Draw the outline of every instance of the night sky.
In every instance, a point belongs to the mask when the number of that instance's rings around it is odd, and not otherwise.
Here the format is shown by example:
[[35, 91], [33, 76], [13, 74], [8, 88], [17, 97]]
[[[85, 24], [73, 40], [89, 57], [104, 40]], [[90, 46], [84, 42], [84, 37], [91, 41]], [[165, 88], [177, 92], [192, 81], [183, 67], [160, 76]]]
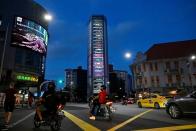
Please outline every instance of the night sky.
[[[49, 29], [50, 37], [48, 47], [48, 51], [46, 67], [46, 79], [51, 79], [55, 80], [64, 79], [64, 69], [69, 68], [76, 68], [81, 65], [85, 70], [87, 67], [87, 58], [88, 36], [88, 22], [91, 15], [96, 14], [106, 15], [107, 18], [108, 30], [109, 63], [113, 64], [115, 69], [130, 71], [129, 66], [133, 60], [137, 52], [140, 51], [144, 52], [154, 44], [159, 43], [192, 39], [196, 39], [196, 0], [35, 0], [48, 10], [53, 16], [53, 19], [50, 23]], [[125, 59], [124, 53], [128, 51], [132, 53], [131, 59]]]

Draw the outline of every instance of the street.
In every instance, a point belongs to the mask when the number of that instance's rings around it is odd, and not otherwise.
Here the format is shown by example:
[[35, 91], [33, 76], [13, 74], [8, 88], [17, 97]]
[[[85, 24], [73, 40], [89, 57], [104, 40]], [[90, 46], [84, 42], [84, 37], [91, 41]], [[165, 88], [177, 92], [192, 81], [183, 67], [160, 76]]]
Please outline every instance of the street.
[[[64, 109], [65, 113], [65, 117], [62, 122], [62, 125], [61, 130], [76, 131], [85, 130], [92, 131], [90, 130], [96, 131], [100, 130], [107, 131], [105, 130], [111, 131], [116, 130], [121, 131], [142, 130], [146, 131], [155, 130], [196, 130], [196, 125], [195, 116], [187, 116], [181, 119], [175, 120], [170, 118], [168, 114], [167, 115], [164, 109], [155, 110], [157, 109], [143, 108], [138, 108], [136, 104], [128, 105], [126, 106], [119, 103], [117, 104], [113, 104], [116, 109], [116, 110], [112, 115], [112, 120], [110, 121], [97, 119], [99, 120], [89, 120], [88, 117], [88, 112], [89, 110], [87, 104], [82, 104], [68, 103]], [[48, 128], [43, 126], [39, 128], [35, 128], [33, 122], [34, 111], [31, 109], [16, 109], [14, 113], [11, 125], [9, 130], [12, 131], [20, 130], [27, 131], [43, 131], [50, 130], [49, 126]], [[1, 111], [1, 121], [3, 117], [3, 114]]]

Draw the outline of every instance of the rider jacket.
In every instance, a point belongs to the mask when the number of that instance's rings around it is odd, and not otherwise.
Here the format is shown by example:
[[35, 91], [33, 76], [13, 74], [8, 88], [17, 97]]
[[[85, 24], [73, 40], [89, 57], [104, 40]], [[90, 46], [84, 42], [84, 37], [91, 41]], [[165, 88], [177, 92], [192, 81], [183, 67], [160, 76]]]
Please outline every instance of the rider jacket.
[[102, 90], [98, 95], [99, 95], [99, 104], [105, 104], [106, 102], [106, 97], [107, 93], [106, 95], [106, 90]]

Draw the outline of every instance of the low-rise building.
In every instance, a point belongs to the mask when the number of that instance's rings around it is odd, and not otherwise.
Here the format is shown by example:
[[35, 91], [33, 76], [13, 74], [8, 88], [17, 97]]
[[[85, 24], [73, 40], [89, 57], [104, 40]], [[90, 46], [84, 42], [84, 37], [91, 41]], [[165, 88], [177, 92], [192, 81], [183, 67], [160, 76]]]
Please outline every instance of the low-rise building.
[[168, 94], [170, 91], [178, 89], [182, 89], [188, 92], [196, 89], [196, 61], [195, 57], [196, 53], [196, 40], [190, 40], [186, 41], [181, 41], [165, 43], [157, 44], [154, 45], [144, 53], [141, 52], [137, 53], [136, 57], [134, 61], [131, 65], [130, 67], [132, 71], [133, 75], [134, 88], [135, 88], [137, 92], [142, 92], [146, 91], [155, 92], [160, 92], [164, 94]]

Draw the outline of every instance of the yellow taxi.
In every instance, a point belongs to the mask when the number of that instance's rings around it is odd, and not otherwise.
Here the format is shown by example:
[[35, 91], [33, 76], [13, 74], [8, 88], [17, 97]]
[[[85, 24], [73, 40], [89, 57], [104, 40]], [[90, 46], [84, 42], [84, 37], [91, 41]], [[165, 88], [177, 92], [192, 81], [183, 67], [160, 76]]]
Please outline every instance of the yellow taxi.
[[157, 109], [164, 108], [165, 108], [165, 106], [168, 100], [166, 97], [162, 96], [161, 96], [158, 94], [151, 93], [147, 95], [146, 95], [142, 98], [137, 101], [137, 104], [139, 108], [146, 107], [152, 107]]

